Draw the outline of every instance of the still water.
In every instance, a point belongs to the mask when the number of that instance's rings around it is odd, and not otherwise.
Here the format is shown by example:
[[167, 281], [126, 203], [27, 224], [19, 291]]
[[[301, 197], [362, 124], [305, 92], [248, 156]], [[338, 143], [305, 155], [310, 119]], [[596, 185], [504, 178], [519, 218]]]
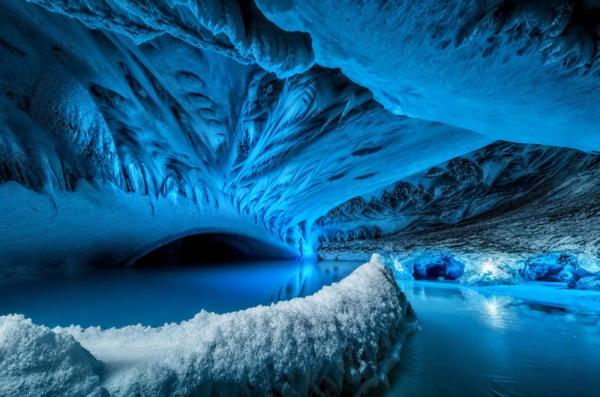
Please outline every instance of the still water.
[[[390, 387], [386, 393], [393, 396], [600, 396], [600, 308], [593, 313], [567, 307], [562, 308], [532, 303], [513, 298], [504, 293], [492, 294], [484, 290], [432, 282], [410, 282], [402, 285], [417, 314], [422, 329], [407, 340], [402, 352], [402, 361], [390, 374]], [[77, 324], [88, 326], [116, 327], [137, 323], [154, 326], [189, 319], [202, 309], [222, 313], [314, 293], [323, 286], [339, 280], [351, 272], [358, 264], [349, 262], [270, 262], [163, 269], [108, 270], [91, 274], [16, 284], [0, 287], [0, 314], [21, 313], [33, 319], [35, 323], [51, 326]], [[547, 290], [542, 286], [534, 286], [535, 295]]]
[[83, 326], [117, 327], [140, 323], [144, 325], [153, 326], [190, 319], [202, 309], [218, 313], [229, 312], [314, 293], [324, 286], [340, 280], [352, 271], [359, 263], [345, 262], [268, 261], [259, 262], [148, 269], [121, 269], [105, 270], [81, 275], [23, 282], [0, 286], [0, 314], [19, 313], [31, 318], [34, 323], [50, 326], [65, 326], [76, 324]]
[[402, 286], [418, 316], [422, 330], [408, 339], [402, 354], [402, 361], [393, 371], [390, 377], [391, 387], [387, 394], [395, 396], [600, 396], [600, 317], [597, 313], [585, 313], [562, 308], [529, 303], [506, 296], [483, 293], [477, 289], [430, 282], [413, 282]]

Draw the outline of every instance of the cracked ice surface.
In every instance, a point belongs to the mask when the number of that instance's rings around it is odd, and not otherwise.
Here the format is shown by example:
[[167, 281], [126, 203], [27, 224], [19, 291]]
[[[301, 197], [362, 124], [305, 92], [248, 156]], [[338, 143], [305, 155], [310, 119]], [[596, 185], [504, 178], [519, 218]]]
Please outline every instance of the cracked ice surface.
[[365, 391], [379, 384], [392, 364], [398, 360], [398, 352], [404, 337], [416, 328], [415, 315], [405, 297], [379, 258], [374, 257], [372, 261], [361, 266], [339, 283], [326, 287], [311, 296], [221, 315], [202, 311], [190, 320], [155, 328], [136, 326], [109, 329], [72, 327], [51, 329], [34, 324], [18, 315], [0, 316], [0, 394], [64, 394], [99, 395], [104, 388], [113, 395], [142, 395], [239, 394], [262, 395], [270, 393], [288, 395], [305, 395], [319, 391], [328, 394], [339, 394], [345, 391]]

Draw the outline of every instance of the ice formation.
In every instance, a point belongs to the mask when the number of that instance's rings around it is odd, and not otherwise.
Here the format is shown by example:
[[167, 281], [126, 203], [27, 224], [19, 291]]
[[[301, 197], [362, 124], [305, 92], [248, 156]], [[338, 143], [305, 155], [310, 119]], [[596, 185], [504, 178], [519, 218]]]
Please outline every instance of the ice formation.
[[[320, 256], [327, 259], [365, 259], [373, 252], [387, 253], [401, 259], [404, 267], [412, 269], [411, 263], [424, 254], [431, 256], [430, 265], [450, 257], [465, 264], [465, 275], [459, 278], [464, 283], [480, 284], [515, 283], [534, 280], [567, 282], [574, 286], [580, 278], [600, 271], [600, 256], [597, 248], [600, 237], [600, 228], [594, 216], [600, 208], [600, 193], [596, 181], [600, 173], [596, 155], [552, 147], [499, 142], [430, 168], [368, 194], [356, 197], [331, 210], [314, 224], [320, 234]], [[410, 269], [410, 277], [416, 277]]]
[[[532, 257], [522, 254], [491, 253], [487, 251], [477, 253], [461, 251], [452, 251], [445, 248], [404, 250], [398, 248], [385, 250], [385, 247], [378, 256], [393, 273], [396, 280], [400, 282], [407, 280], [436, 280], [455, 281], [460, 284], [481, 286], [502, 285], [513, 285], [532, 281], [553, 282], [559, 283], [565, 287], [579, 289], [598, 290], [598, 279], [600, 279], [600, 266], [595, 258], [590, 258], [557, 252], [536, 255]], [[365, 254], [362, 241], [352, 247], [347, 247], [334, 253], [327, 251], [327, 255], [340, 255], [342, 260], [356, 260]], [[378, 250], [372, 244], [366, 250]], [[388, 243], [389, 248], [395, 246]], [[355, 249], [360, 246], [360, 251]]]
[[[267, 0], [131, 1], [7, 0], [0, 2], [0, 203], [0, 284], [25, 278], [85, 271], [96, 266], [133, 265], [150, 253], [171, 252], [192, 235], [206, 234], [238, 243], [241, 251], [269, 256], [368, 259], [374, 251], [398, 279], [435, 279], [500, 288], [505, 284], [538, 281], [559, 282], [580, 290], [600, 289], [600, 225], [596, 220], [600, 207], [599, 26], [600, 4], [594, 0], [511, 1]], [[376, 382], [382, 369], [380, 360], [412, 314], [403, 297], [379, 266], [370, 266], [312, 297], [220, 316], [202, 312], [192, 320], [155, 329], [134, 326], [123, 329], [46, 329], [18, 316], [3, 317], [1, 323], [0, 392], [18, 395], [23, 387], [48, 387], [50, 394], [141, 393], [212, 391], [343, 392]], [[279, 338], [279, 349], [265, 348], [271, 341], [264, 338]], [[222, 355], [235, 353], [241, 360], [223, 362]], [[29, 364], [18, 356], [49, 361]], [[251, 327], [270, 330], [253, 336]], [[25, 383], [15, 380], [18, 372], [28, 377]], [[51, 362], [55, 372], [39, 372]], [[262, 357], [250, 367], [245, 358]], [[290, 361], [290, 348], [300, 356]], [[230, 337], [215, 341], [223, 331]]]
[[[261, 235], [286, 245], [298, 254], [310, 255], [315, 245], [310, 226], [316, 217], [360, 191], [366, 191], [483, 145], [491, 139], [466, 130], [389, 113], [365, 90], [338, 72], [317, 67], [296, 74], [278, 69], [278, 76], [258, 66], [279, 61], [252, 43], [246, 45], [264, 60], [258, 64], [228, 45], [202, 44], [169, 29], [167, 35], [159, 32], [184, 20], [205, 35], [209, 34], [185, 13], [174, 12], [184, 5], [167, 4], [138, 11], [139, 4], [127, 3], [109, 10], [92, 2], [37, 2], [76, 18], [52, 13], [37, 5], [21, 2], [2, 2], [0, 32], [2, 59], [0, 77], [3, 136], [0, 141], [0, 181], [13, 181], [44, 195], [29, 198], [39, 207], [54, 206], [51, 223], [44, 225], [45, 245], [61, 247], [53, 237], [72, 227], [85, 228], [86, 233], [69, 233], [73, 246], [87, 246], [85, 252], [65, 250], [46, 260], [29, 254], [38, 242], [18, 237], [38, 216], [36, 212], [16, 216], [14, 211], [3, 215], [2, 228], [14, 234], [12, 252], [1, 265], [9, 269], [27, 266], [32, 274], [38, 271], [49, 272], [59, 264], [77, 262], [82, 256], [99, 262], [120, 263], [143, 247], [158, 244], [196, 230], [229, 232], [231, 221], [218, 225], [200, 219], [233, 218], [236, 229], [262, 230]], [[160, 237], [142, 230], [148, 222], [140, 222], [139, 230], [127, 217], [116, 217], [108, 230], [104, 227], [104, 212], [91, 205], [79, 226], [72, 224], [74, 214], [88, 196], [97, 201], [114, 203], [114, 209], [125, 212], [130, 202], [141, 202], [153, 212], [157, 200], [164, 209], [161, 221], [170, 225]], [[131, 245], [126, 256], [119, 250], [106, 249], [106, 233], [127, 234], [119, 243]], [[21, 197], [11, 195], [12, 188], [2, 193], [3, 201], [18, 207]], [[198, 221], [179, 224], [180, 215], [171, 218], [169, 213], [187, 213]], [[243, 18], [233, 11], [223, 13], [233, 23]], [[234, 34], [222, 25], [206, 21], [206, 26]], [[86, 194], [85, 182], [98, 190], [97, 194]], [[283, 44], [278, 49], [290, 60]], [[184, 26], [179, 28], [190, 35], [193, 31]], [[224, 41], [219, 33], [210, 40]], [[279, 31], [275, 37], [288, 42]], [[165, 11], [170, 15], [153, 15]]]
[[371, 90], [377, 100], [394, 113], [446, 123], [493, 136], [497, 139], [572, 147], [590, 151], [600, 148], [600, 128], [597, 122], [599, 114], [595, 103], [600, 93], [600, 65], [597, 61], [598, 4], [595, 0], [507, 1], [407, 1], [393, 2], [382, 0], [361, 2], [330, 0], [257, 0], [257, 4], [266, 17], [285, 30], [307, 32], [311, 38], [316, 62], [323, 66], [340, 68], [350, 79]]
[[17, 315], [0, 316], [0, 395], [101, 395], [105, 391], [113, 395], [306, 395], [313, 394], [336, 395], [350, 392], [359, 394], [383, 384], [388, 369], [399, 359], [399, 350], [405, 336], [416, 329], [416, 318], [408, 302], [379, 258], [375, 257], [340, 282], [325, 288], [311, 296], [221, 315], [202, 311], [190, 320], [154, 328], [138, 325], [109, 329], [73, 327], [49, 329]]
[[[211, 0], [191, 3], [163, 0], [149, 3], [127, 2], [3, 1], [0, 32], [0, 105], [1, 109], [0, 182], [12, 181], [40, 194], [26, 199], [44, 212], [50, 203], [54, 216], [42, 229], [46, 238], [21, 236], [38, 214], [4, 213], [0, 225], [15, 236], [2, 265], [2, 279], [75, 268], [85, 263], [122, 264], [157, 246], [194, 232], [235, 233], [263, 238], [286, 254], [313, 255], [321, 239], [369, 238], [405, 231], [410, 224], [425, 227], [455, 223], [504, 210], [515, 203], [552, 196], [551, 189], [595, 165], [595, 155], [544, 146], [492, 143], [495, 139], [566, 146], [592, 152], [598, 149], [600, 133], [594, 98], [598, 95], [594, 3], [557, 0], [547, 4], [464, 1], [390, 4], [384, 1], [340, 4], [332, 1], [261, 0], [246, 2]], [[89, 199], [112, 203], [116, 212], [127, 213], [130, 202], [142, 203], [165, 227], [160, 235], [119, 216], [107, 227], [102, 209], [92, 205], [81, 225], [74, 225], [74, 213], [89, 205]], [[86, 233], [69, 233], [76, 250], [60, 249], [60, 236], [68, 229], [86, 229]], [[12, 196], [13, 187], [0, 190], [4, 202], [17, 206], [23, 195]], [[110, 250], [110, 233], [119, 234], [123, 249]], [[56, 246], [46, 260], [30, 253], [43, 251]], [[349, 212], [350, 222], [341, 222], [335, 211]], [[563, 249], [545, 244], [544, 251]], [[383, 188], [387, 193], [372, 199]]]

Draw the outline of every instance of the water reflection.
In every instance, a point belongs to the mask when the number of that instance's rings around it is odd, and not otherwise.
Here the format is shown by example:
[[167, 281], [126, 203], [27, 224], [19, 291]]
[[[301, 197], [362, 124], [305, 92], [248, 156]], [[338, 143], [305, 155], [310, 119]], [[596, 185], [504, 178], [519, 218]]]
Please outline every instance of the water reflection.
[[304, 262], [300, 264], [297, 272], [271, 297], [270, 302], [275, 302], [310, 295], [318, 291], [322, 286], [331, 284], [340, 281], [354, 270], [360, 263], [355, 262], [322, 261], [320, 262]]
[[[391, 396], [520, 396], [565, 395], [600, 396], [600, 319], [599, 315], [527, 302], [499, 294], [483, 293], [477, 289], [450, 284], [430, 282], [406, 282], [401, 285], [416, 311], [422, 330], [408, 340], [402, 352], [402, 360], [390, 376], [391, 387], [387, 393]], [[188, 319], [203, 309], [221, 313], [311, 294], [328, 284], [339, 281], [360, 264], [345, 262], [272, 262], [148, 270], [128, 270], [108, 271], [74, 277], [14, 284], [0, 288], [0, 314], [16, 312], [25, 314], [36, 322], [50, 326], [76, 324], [108, 327], [139, 323], [153, 325]]]
[[352, 271], [359, 263], [351, 263], [304, 261], [259, 261], [261, 262], [180, 267], [172, 267], [153, 269], [119, 269], [100, 271], [83, 275], [25, 282], [2, 286], [0, 290], [0, 314], [21, 313], [32, 318], [35, 322], [50, 326], [78, 324], [84, 326], [98, 325], [103, 327], [122, 326], [138, 323], [155, 326], [168, 322], [176, 322], [191, 318], [202, 309], [214, 312], [222, 313], [312, 294], [323, 286], [340, 280]]
[[403, 288], [417, 312], [422, 330], [409, 339], [404, 349], [401, 362], [391, 375], [391, 388], [387, 394], [391, 396], [486, 396], [550, 396], [559, 395], [596, 396], [600, 394], [600, 319], [598, 315], [526, 302], [506, 296], [483, 293], [476, 289], [438, 283], [404, 283]]

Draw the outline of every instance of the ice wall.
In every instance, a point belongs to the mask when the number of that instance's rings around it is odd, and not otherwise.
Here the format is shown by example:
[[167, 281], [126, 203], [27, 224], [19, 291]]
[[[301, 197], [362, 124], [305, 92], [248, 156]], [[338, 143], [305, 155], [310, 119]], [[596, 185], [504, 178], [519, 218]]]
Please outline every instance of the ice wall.
[[[303, 72], [281, 66], [284, 62], [303, 63], [285, 50], [288, 44], [261, 50], [254, 35], [263, 30], [246, 26], [247, 42], [229, 46], [221, 31], [238, 34], [214, 22], [224, 16], [237, 23], [258, 12], [251, 6], [242, 10], [243, 18], [227, 12], [220, 16], [203, 9], [194, 12], [210, 19], [194, 20], [176, 4], [110, 3], [110, 10], [96, 3], [40, 2], [52, 11], [24, 2], [2, 2], [0, 31], [0, 73], [2, 134], [0, 139], [0, 182], [15, 182], [42, 195], [13, 195], [14, 187], [3, 187], [2, 201], [20, 209], [22, 201], [49, 213], [41, 216], [35, 211], [13, 211], [3, 214], [1, 226], [16, 244], [6, 244], [12, 256], [5, 256], [6, 267], [36, 263], [46, 269], [63, 266], [72, 259], [57, 253], [45, 261], [43, 251], [64, 244], [66, 233], [71, 239], [63, 251], [73, 257], [102, 257], [102, 261], [119, 262], [125, 258], [125, 250], [115, 249], [111, 259], [108, 235], [120, 236], [119, 245], [130, 245], [132, 251], [193, 229], [226, 231], [233, 227], [256, 235], [252, 230], [264, 230], [263, 235], [287, 245], [298, 254], [311, 254], [314, 243], [309, 227], [318, 216], [361, 191], [370, 190], [488, 143], [491, 139], [475, 133], [437, 123], [393, 115], [372, 99], [370, 92], [353, 83], [337, 71], [316, 67]], [[129, 207], [126, 201], [143, 203], [151, 217], [114, 216], [110, 227], [105, 221], [106, 211], [92, 201], [111, 203], [112, 214], [123, 214]], [[267, 34], [295, 47], [306, 39], [304, 34]], [[143, 229], [153, 219], [164, 228], [164, 236]], [[261, 26], [277, 29], [258, 17]], [[179, 221], [187, 210], [188, 222]], [[211, 220], [225, 219], [220, 227]], [[98, 191], [95, 198], [86, 186]], [[203, 26], [213, 27], [212, 36]]]
[[324, 241], [375, 237], [409, 231], [424, 231], [445, 226], [455, 225], [485, 217], [503, 216], [507, 212], [515, 211], [530, 203], [553, 199], [559, 201], [571, 201], [584, 195], [581, 189], [585, 189], [588, 202], [598, 189], [583, 183], [575, 177], [587, 175], [587, 180], [600, 173], [597, 155], [578, 151], [538, 145], [526, 145], [504, 142], [498, 142], [427, 169], [372, 192], [352, 198], [317, 220], [315, 226]]
[[[73, 219], [65, 194], [80, 197], [79, 191], [86, 183], [99, 190], [98, 201], [144, 200], [152, 212], [158, 199], [163, 207], [193, 209], [202, 215], [181, 227], [165, 210], [163, 221], [174, 225], [161, 237], [144, 233], [141, 226], [124, 240], [133, 250], [195, 229], [214, 230], [196, 219], [231, 219], [218, 232], [240, 224], [242, 229], [257, 230], [304, 256], [312, 254], [320, 232], [313, 225], [316, 219], [355, 196], [365, 195], [452, 159], [450, 172], [429, 178], [428, 187], [405, 193], [426, 203], [431, 212], [414, 217], [421, 203], [390, 216], [384, 229], [399, 229], [414, 221], [451, 223], [499, 207], [512, 195], [524, 196], [518, 185], [505, 195], [481, 193], [475, 207], [465, 209], [455, 201], [470, 189], [469, 183], [449, 182], [455, 172], [479, 172], [459, 157], [499, 139], [598, 150], [600, 117], [595, 103], [599, 93], [596, 53], [597, 31], [596, 4], [590, 1], [514, 2], [510, 1], [388, 2], [261, 0], [247, 2], [212, 0], [194, 2], [162, 1], [6, 1], [1, 4], [0, 63], [0, 182], [14, 181], [40, 194], [39, 206], [49, 200], [55, 208], [51, 230], [45, 229], [47, 246]], [[100, 220], [103, 211], [89, 212], [87, 233], [74, 235], [75, 245], [82, 246], [131, 227], [131, 222], [117, 221], [108, 231]], [[36, 213], [4, 217], [2, 229], [13, 231], [35, 222]], [[25, 243], [13, 249], [25, 254], [37, 243], [20, 237], [26, 232], [13, 235]], [[447, 189], [461, 192], [447, 195], [433, 207], [425, 202]], [[528, 163], [531, 153], [515, 154]], [[3, 201], [20, 200], [3, 192]], [[121, 263], [123, 254], [108, 260]], [[66, 262], [57, 255], [53, 263]], [[501, 148], [491, 157], [504, 155]]]
[[402, 256], [431, 252], [435, 255], [450, 254], [480, 265], [487, 261], [515, 268], [524, 265], [527, 260], [541, 255], [559, 253], [577, 257], [579, 263], [595, 271], [600, 261], [600, 227], [595, 219], [600, 207], [600, 191], [597, 182], [600, 172], [598, 155], [551, 147], [499, 142], [441, 164], [368, 194], [358, 196], [333, 209], [315, 223], [314, 232], [321, 235], [320, 255], [326, 258], [356, 259], [369, 257], [372, 252], [394, 252]]
[[572, 147], [590, 151], [600, 148], [600, 114], [595, 103], [600, 93], [600, 65], [598, 61], [598, 2], [591, 0], [511, 1], [503, 0], [410, 1], [292, 0], [256, 0], [257, 5], [269, 19], [285, 30], [307, 32], [311, 37], [316, 63], [329, 67], [337, 67], [352, 80], [372, 91], [376, 99], [392, 112], [440, 122], [487, 134], [498, 139]]

